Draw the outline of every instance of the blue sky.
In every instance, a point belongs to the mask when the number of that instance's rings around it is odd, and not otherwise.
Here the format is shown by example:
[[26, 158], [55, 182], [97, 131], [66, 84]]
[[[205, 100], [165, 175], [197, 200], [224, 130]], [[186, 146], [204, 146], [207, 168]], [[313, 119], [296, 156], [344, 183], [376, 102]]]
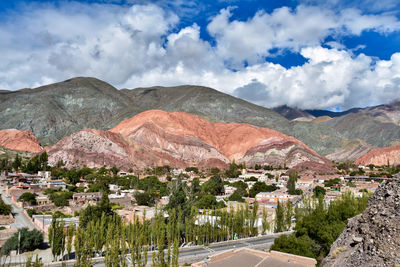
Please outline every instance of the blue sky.
[[400, 3], [392, 0], [372, 1], [309, 0], [289, 1], [216, 0], [212, 1], [136, 1], [132, 0], [64, 1], [15, 1], [0, 1], [0, 89], [14, 90], [27, 87], [34, 87], [78, 76], [93, 76], [106, 81], [119, 88], [130, 88], [159, 85], [170, 86], [184, 84], [204, 85], [267, 107], [272, 107], [285, 104], [294, 107], [304, 108], [343, 109], [387, 103], [400, 96]]

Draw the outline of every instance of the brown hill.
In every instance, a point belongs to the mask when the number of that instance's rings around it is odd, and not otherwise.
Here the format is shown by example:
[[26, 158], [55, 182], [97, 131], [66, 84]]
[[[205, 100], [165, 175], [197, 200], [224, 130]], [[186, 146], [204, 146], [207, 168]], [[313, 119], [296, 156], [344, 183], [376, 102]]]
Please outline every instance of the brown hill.
[[176, 167], [196, 166], [203, 167], [210, 167], [214, 166], [224, 168], [233, 160], [250, 164], [268, 164], [295, 167], [299, 165], [314, 166], [323, 170], [329, 169], [330, 162], [296, 139], [276, 131], [247, 124], [229, 123], [213, 123], [197, 116], [181, 112], [174, 112], [170, 113], [159, 110], [151, 110], [139, 114], [122, 122], [109, 131], [84, 129], [63, 139], [55, 145], [46, 148], [49, 154], [49, 164], [56, 164], [60, 159], [69, 167], [86, 165], [91, 167], [110, 166], [117, 166], [127, 168], [144, 168], [159, 165], [168, 165]]
[[367, 165], [371, 164], [378, 165], [388, 165], [386, 164], [395, 165], [399, 165], [400, 163], [400, 145], [399, 145], [394, 146], [374, 149], [364, 155], [360, 157], [356, 160], [356, 164]]
[[21, 131], [14, 129], [5, 129], [0, 131], [0, 146], [13, 150], [25, 151], [30, 152], [35, 152], [35, 153], [39, 152], [43, 149], [40, 144], [37, 138], [29, 130]]

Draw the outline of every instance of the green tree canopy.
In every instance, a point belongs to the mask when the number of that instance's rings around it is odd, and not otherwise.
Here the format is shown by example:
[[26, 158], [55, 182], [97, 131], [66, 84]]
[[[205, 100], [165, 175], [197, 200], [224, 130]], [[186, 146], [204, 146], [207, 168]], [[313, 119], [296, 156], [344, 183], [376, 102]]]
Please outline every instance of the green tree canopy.
[[17, 250], [18, 248], [18, 239], [19, 241], [19, 247], [20, 253], [22, 253], [28, 251], [32, 251], [38, 248], [43, 242], [43, 233], [35, 229], [31, 231], [30, 231], [26, 228], [22, 228], [6, 241], [1, 250], [1, 254], [4, 255], [9, 255], [12, 250]]
[[249, 191], [249, 196], [253, 198], [259, 193], [262, 192], [272, 192], [278, 189], [278, 187], [277, 186], [273, 184], [274, 185], [268, 185], [264, 182], [256, 182], [253, 186]]
[[32, 205], [36, 205], [37, 204], [36, 199], [36, 198], [35, 194], [34, 194], [30, 192], [26, 192], [22, 194], [18, 199], [19, 201], [26, 202]]

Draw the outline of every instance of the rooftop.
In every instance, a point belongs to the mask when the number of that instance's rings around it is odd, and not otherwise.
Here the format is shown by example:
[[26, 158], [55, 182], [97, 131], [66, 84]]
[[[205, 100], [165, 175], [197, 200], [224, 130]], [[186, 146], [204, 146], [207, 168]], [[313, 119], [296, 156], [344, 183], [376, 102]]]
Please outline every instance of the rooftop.
[[[228, 251], [218, 254], [211, 256], [211, 258], [201, 262], [196, 263], [192, 264], [192, 267], [201, 267], [205, 266], [212, 267], [223, 267], [227, 266], [234, 267], [240, 267], [244, 266], [249, 267], [272, 267], [307, 267], [316, 266], [317, 262], [316, 260], [311, 258], [299, 256], [291, 254], [274, 251], [268, 252], [264, 252], [247, 248], [243, 248], [241, 249]], [[205, 262], [207, 260], [208, 264]]]

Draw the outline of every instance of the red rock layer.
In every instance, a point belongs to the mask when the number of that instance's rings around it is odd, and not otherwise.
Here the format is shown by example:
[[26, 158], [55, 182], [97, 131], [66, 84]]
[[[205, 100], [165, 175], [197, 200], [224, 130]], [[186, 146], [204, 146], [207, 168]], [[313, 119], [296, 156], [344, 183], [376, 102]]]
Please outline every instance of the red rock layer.
[[63, 139], [55, 145], [45, 149], [49, 152], [49, 164], [56, 164], [59, 160], [63, 160], [67, 167], [86, 165], [90, 167], [99, 167], [104, 165], [128, 168], [132, 167], [143, 168], [159, 165], [168, 165], [174, 167], [196, 166], [205, 168], [214, 167], [226, 168], [232, 160], [253, 164], [271, 164], [292, 167], [304, 163], [315, 163], [323, 165], [329, 162], [296, 139], [273, 130], [253, 126], [248, 124], [228, 123], [212, 123], [200, 117], [185, 113], [177, 112], [169, 113], [158, 110], [150, 110], [142, 113], [122, 122], [109, 131], [104, 131], [85, 129]]
[[230, 160], [237, 160], [243, 157], [248, 150], [259, 143], [263, 140], [273, 137], [279, 137], [293, 142], [304, 147], [316, 156], [317, 154], [300, 141], [277, 131], [265, 128], [262, 128], [247, 124], [231, 123], [212, 123], [200, 117], [186, 113], [180, 112], [174, 112], [170, 113], [159, 110], [151, 110], [139, 114], [129, 119], [123, 121], [112, 129], [110, 131], [120, 134], [128, 138], [134, 136], [137, 129], [145, 123], [150, 123], [156, 125], [168, 132], [186, 136], [193, 136], [197, 137], [218, 150]]
[[396, 145], [398, 146], [394, 146], [374, 149], [364, 155], [360, 157], [356, 160], [356, 164], [365, 165], [373, 164], [376, 165], [387, 165], [388, 163], [391, 165], [399, 165], [400, 163], [400, 145]]
[[0, 146], [13, 150], [25, 151], [37, 153], [43, 150], [38, 139], [34, 136], [32, 132], [28, 130], [21, 131], [14, 129], [6, 129], [4, 130], [0, 130]]

